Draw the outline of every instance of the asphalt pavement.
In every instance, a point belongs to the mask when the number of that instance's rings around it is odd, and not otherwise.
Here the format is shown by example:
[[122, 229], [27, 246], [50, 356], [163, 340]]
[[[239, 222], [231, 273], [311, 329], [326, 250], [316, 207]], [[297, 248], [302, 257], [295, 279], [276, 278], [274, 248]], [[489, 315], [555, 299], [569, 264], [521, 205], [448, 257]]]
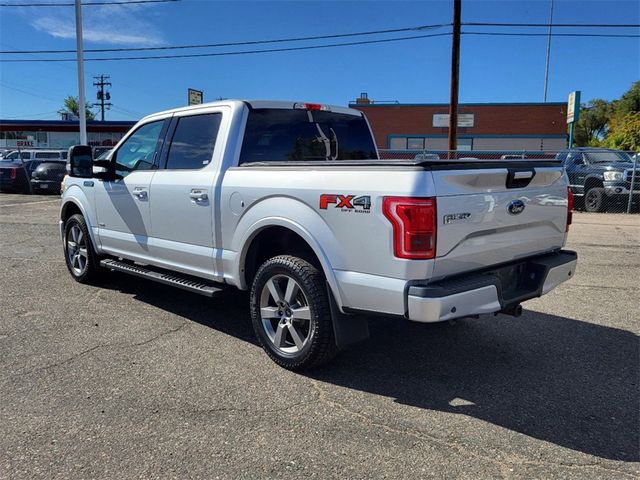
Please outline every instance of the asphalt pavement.
[[640, 215], [576, 213], [567, 246], [579, 252], [577, 275], [545, 297], [527, 302], [521, 318], [502, 316], [428, 325], [383, 318], [370, 319], [371, 340], [343, 353], [327, 366], [303, 376], [275, 366], [255, 343], [249, 319], [246, 294], [230, 290], [210, 299], [117, 273], [101, 288], [77, 284], [65, 269], [57, 227], [59, 197], [2, 194], [0, 198], [0, 478], [363, 478], [535, 478], [590, 479], [637, 478], [640, 474], [640, 342]]

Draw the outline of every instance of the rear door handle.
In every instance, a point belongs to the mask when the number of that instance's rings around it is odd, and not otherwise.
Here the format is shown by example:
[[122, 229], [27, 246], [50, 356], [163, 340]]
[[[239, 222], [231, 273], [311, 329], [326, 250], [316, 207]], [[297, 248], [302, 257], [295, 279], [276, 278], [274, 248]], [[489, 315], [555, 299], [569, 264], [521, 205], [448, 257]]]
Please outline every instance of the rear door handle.
[[208, 200], [208, 196], [206, 192], [204, 190], [196, 189], [192, 189], [189, 195], [191, 200], [195, 202], [204, 202]]
[[148, 198], [148, 192], [146, 189], [139, 187], [135, 187], [132, 194], [142, 200]]

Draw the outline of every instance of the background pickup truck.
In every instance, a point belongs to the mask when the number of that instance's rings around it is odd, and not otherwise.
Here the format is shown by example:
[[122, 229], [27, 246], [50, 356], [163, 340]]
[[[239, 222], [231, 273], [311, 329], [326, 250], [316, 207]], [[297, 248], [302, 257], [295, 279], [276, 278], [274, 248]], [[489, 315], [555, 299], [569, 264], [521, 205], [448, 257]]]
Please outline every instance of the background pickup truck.
[[640, 200], [640, 172], [635, 162], [627, 152], [600, 148], [580, 147], [559, 153], [556, 158], [563, 160], [572, 192], [576, 198], [576, 208], [581, 208], [589, 212], [602, 212], [611, 207], [622, 205], [626, 208], [632, 191], [634, 201]]
[[304, 369], [326, 362], [338, 350], [369, 335], [365, 313], [376, 313], [421, 322], [433, 322], [497, 312], [519, 315], [522, 301], [545, 294], [575, 273], [576, 253], [562, 250], [571, 220], [571, 197], [560, 161], [454, 161], [434, 159], [380, 160], [366, 119], [359, 110], [306, 103], [259, 101], [225, 101], [157, 113], [143, 119], [123, 138], [106, 159], [92, 160], [90, 147], [72, 147], [59, 221], [67, 267], [77, 282], [95, 282], [107, 270], [121, 271], [210, 296], [227, 285], [250, 290], [250, 312], [256, 336], [272, 360], [289, 369]]

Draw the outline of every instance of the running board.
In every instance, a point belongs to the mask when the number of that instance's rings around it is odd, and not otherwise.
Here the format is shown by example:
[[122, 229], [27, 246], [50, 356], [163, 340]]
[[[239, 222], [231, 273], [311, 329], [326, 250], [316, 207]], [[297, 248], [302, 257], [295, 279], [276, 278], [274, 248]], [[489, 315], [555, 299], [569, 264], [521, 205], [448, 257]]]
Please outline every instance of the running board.
[[169, 274], [148, 269], [144, 267], [112, 259], [104, 259], [99, 262], [102, 267], [112, 270], [130, 274], [136, 276], [179, 288], [206, 296], [211, 297], [217, 292], [222, 291], [223, 289], [193, 280], [185, 277], [181, 277], [173, 273]]

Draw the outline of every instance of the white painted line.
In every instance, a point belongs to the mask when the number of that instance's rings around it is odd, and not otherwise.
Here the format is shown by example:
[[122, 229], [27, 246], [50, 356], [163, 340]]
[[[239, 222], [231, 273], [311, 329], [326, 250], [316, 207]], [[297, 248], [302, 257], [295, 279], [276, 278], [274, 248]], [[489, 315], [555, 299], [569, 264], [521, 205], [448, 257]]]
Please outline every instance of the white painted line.
[[8, 207], [26, 205], [36, 204], [45, 203], [60, 202], [61, 199], [56, 199], [54, 200], [47, 200], [41, 201], [29, 202], [10, 204], [0, 204], [0, 207]]

